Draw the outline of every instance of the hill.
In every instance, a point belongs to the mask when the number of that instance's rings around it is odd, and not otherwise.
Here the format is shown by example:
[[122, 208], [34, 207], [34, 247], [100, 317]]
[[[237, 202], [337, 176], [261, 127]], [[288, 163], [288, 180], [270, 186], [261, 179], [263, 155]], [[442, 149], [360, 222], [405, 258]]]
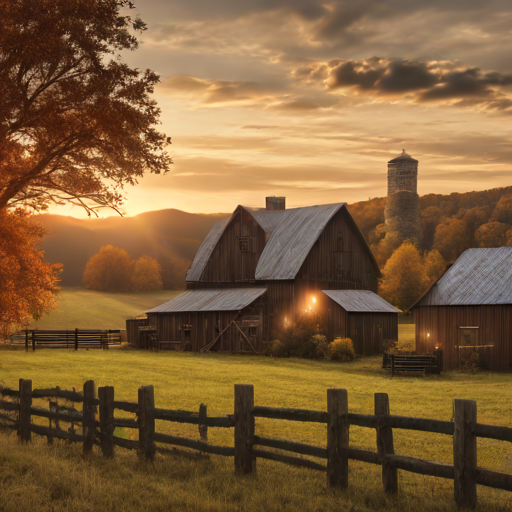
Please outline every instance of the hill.
[[169, 259], [177, 269], [182, 279], [201, 242], [214, 224], [227, 214], [193, 214], [173, 209], [167, 209], [145, 213], [132, 217], [117, 217], [82, 219], [65, 216], [45, 214], [38, 215], [35, 219], [48, 229], [49, 233], [45, 238], [41, 248], [45, 253], [45, 259], [52, 263], [63, 263], [64, 267], [61, 277], [63, 286], [80, 286], [82, 282], [82, 275], [89, 258], [98, 252], [101, 247], [109, 244], [125, 249], [133, 259], [147, 254], [164, 262]]

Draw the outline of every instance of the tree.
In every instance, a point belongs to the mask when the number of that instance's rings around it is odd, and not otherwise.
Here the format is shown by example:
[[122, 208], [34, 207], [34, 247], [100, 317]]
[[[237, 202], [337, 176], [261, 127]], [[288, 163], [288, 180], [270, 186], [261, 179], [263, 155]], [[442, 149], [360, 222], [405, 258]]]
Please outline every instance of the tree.
[[132, 289], [135, 291], [145, 291], [162, 289], [162, 279], [160, 266], [156, 259], [149, 256], [142, 256], [133, 264], [132, 285]]
[[491, 222], [484, 224], [477, 229], [475, 233], [475, 238], [479, 247], [499, 247], [507, 245], [507, 233], [512, 227], [510, 225], [499, 222]]
[[29, 323], [32, 318], [39, 319], [44, 313], [48, 313], [56, 306], [55, 295], [58, 291], [58, 275], [61, 269], [61, 264], [52, 265], [44, 262], [43, 257], [44, 253], [37, 249], [44, 234], [44, 228], [34, 223], [21, 211], [12, 212], [0, 211], [0, 291], [0, 337], [4, 337]]
[[161, 269], [162, 280], [164, 289], [172, 289], [178, 290], [186, 288], [186, 276], [188, 269], [190, 266], [190, 261], [184, 259], [173, 255], [161, 255], [158, 259]]
[[440, 253], [446, 261], [451, 262], [455, 261], [461, 253], [469, 247], [468, 227], [465, 221], [453, 217], [444, 220], [443, 222], [438, 225], [435, 231], [433, 248], [439, 251]]
[[508, 224], [512, 224], [512, 194], [506, 194], [501, 197], [494, 210], [490, 219], [491, 222], [498, 222]]
[[383, 271], [383, 278], [380, 284], [379, 294], [386, 300], [402, 310], [406, 310], [424, 293], [428, 286], [429, 280], [419, 252], [415, 245], [410, 242], [406, 241], [394, 252], [387, 262]]
[[133, 3], [128, 0], [0, 0], [0, 17], [2, 24], [0, 35], [0, 209], [20, 205], [42, 211], [51, 203], [69, 202], [83, 206], [90, 212], [101, 206], [118, 207], [122, 198], [120, 191], [127, 184], [134, 185], [144, 172], [165, 173], [172, 162], [164, 149], [171, 140], [156, 130], [160, 111], [150, 96], [160, 78], [150, 70], [142, 72], [123, 63], [120, 57], [121, 51], [137, 49], [138, 41], [131, 31], [143, 31], [146, 25], [137, 17], [133, 18], [127, 14]]
[[91, 257], [87, 263], [83, 276], [83, 283], [85, 288], [101, 291], [114, 292], [125, 292], [130, 291], [132, 284], [133, 262], [126, 251], [122, 249], [109, 245], [101, 248], [97, 254]]
[[436, 250], [432, 250], [427, 253], [424, 258], [424, 265], [428, 280], [428, 284], [430, 285], [433, 283], [442, 275], [446, 268], [446, 263], [440, 253]]

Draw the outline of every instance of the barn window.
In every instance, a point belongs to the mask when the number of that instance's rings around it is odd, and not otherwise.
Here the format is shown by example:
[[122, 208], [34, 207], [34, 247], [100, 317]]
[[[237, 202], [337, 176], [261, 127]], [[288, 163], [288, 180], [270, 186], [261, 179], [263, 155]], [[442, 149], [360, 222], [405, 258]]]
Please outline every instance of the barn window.
[[337, 252], [343, 252], [344, 250], [344, 239], [343, 234], [342, 232], [338, 232], [337, 239], [337, 249], [336, 247]]
[[249, 252], [250, 248], [250, 238], [248, 237], [240, 237], [238, 238], [239, 246], [239, 250], [242, 252]]
[[459, 347], [470, 347], [478, 345], [478, 341], [479, 327], [469, 326], [459, 326]]

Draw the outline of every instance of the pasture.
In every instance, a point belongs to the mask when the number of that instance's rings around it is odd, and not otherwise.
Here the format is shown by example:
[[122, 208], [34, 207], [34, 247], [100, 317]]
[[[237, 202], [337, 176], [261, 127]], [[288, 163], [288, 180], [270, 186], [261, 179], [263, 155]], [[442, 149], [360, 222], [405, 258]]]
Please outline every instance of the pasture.
[[135, 317], [156, 306], [169, 300], [181, 292], [173, 290], [162, 290], [132, 293], [113, 293], [99, 292], [79, 287], [62, 287], [57, 299], [59, 307], [39, 320], [30, 322], [29, 329], [73, 329], [77, 328], [86, 329], [126, 329], [126, 319]]
[[[0, 353], [0, 376], [5, 385], [16, 388], [19, 377], [32, 379], [34, 387], [41, 388], [59, 385], [62, 389], [80, 388], [86, 380], [93, 379], [97, 385], [114, 385], [117, 400], [135, 401], [139, 385], [154, 384], [156, 407], [197, 411], [201, 402], [208, 404], [208, 415], [232, 414], [235, 383], [249, 383], [255, 385], [255, 405], [326, 410], [326, 389], [335, 387], [348, 389], [349, 411], [367, 414], [373, 413], [373, 392], [389, 393], [391, 413], [450, 421], [452, 417], [452, 398], [465, 398], [477, 400], [479, 422], [512, 427], [512, 375], [487, 373], [472, 375], [450, 373], [428, 377], [392, 377], [380, 368], [380, 357], [363, 358], [350, 363], [211, 354], [141, 352], [121, 349], [113, 351], [4, 351]], [[138, 460], [134, 453], [118, 448], [114, 461], [103, 461], [97, 449], [91, 461], [82, 460], [80, 447], [58, 442], [52, 447], [45, 446], [46, 440], [36, 440], [33, 446], [20, 447], [14, 437], [0, 436], [0, 479], [1, 483], [0, 510], [148, 510], [201, 510], [244, 511], [283, 510], [422, 511], [455, 511], [452, 482], [399, 471], [400, 493], [396, 500], [387, 499], [383, 494], [379, 467], [352, 461], [349, 490], [343, 493], [327, 489], [324, 474], [259, 460], [257, 477], [235, 477], [232, 460], [213, 456], [208, 460], [190, 460], [174, 456], [158, 457], [153, 467]], [[395, 453], [451, 464], [452, 451], [451, 436], [396, 430]], [[326, 446], [326, 426], [258, 418], [255, 431], [261, 435]], [[512, 447], [503, 442], [482, 439], [478, 442], [479, 466], [512, 474]], [[510, 493], [479, 487], [479, 510], [510, 511]], [[376, 451], [375, 430], [351, 427], [351, 446]], [[197, 427], [156, 422], [158, 431], [198, 438]], [[209, 428], [209, 440], [215, 444], [233, 445], [233, 430]], [[117, 429], [116, 435], [130, 438], [132, 431]]]

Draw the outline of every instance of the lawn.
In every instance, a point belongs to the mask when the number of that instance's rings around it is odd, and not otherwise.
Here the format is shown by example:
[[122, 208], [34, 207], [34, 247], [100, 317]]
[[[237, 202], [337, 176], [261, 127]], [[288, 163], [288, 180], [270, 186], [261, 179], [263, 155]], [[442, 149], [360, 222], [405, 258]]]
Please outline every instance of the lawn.
[[[451, 372], [431, 377], [392, 377], [380, 368], [380, 358], [374, 357], [343, 364], [326, 361], [282, 360], [265, 357], [161, 352], [155, 353], [119, 349], [107, 351], [0, 351], [0, 376], [5, 385], [16, 387], [19, 378], [31, 378], [35, 388], [54, 386], [80, 389], [86, 379], [94, 379], [97, 385], [114, 385], [116, 399], [135, 401], [139, 385], [154, 384], [157, 407], [197, 411], [201, 402], [207, 403], [210, 416], [233, 413], [233, 386], [237, 383], [249, 383], [255, 386], [256, 405], [326, 410], [326, 389], [347, 388], [351, 412], [372, 413], [374, 392], [388, 392], [392, 414], [452, 420], [452, 398], [469, 398], [477, 400], [479, 422], [512, 427], [512, 374], [483, 373], [468, 375]], [[234, 477], [232, 460], [213, 456], [208, 460], [189, 460], [178, 457], [159, 457], [153, 467], [139, 461], [134, 453], [117, 449], [115, 461], [103, 461], [97, 454], [89, 461], [82, 460], [79, 447], [56, 442], [54, 447], [46, 447], [43, 441], [35, 441], [35, 447], [19, 447], [15, 439], [0, 437], [0, 510], [148, 510], [220, 510], [224, 511], [307, 510], [368, 512], [372, 510], [423, 511], [454, 511], [453, 488], [449, 481], [399, 472], [400, 496], [395, 502], [383, 496], [379, 467], [351, 461], [350, 488], [345, 494], [326, 489], [325, 474], [258, 460], [258, 477]], [[395, 453], [448, 463], [452, 463], [452, 440], [450, 436], [395, 430]], [[258, 419], [256, 427], [257, 434], [325, 446], [326, 429], [325, 425]], [[512, 447], [503, 442], [479, 440], [479, 466], [512, 474]], [[478, 487], [480, 510], [510, 511], [510, 493]], [[351, 446], [375, 451], [375, 430], [351, 427]], [[157, 431], [198, 438], [197, 428], [157, 422]], [[216, 444], [233, 444], [233, 430], [209, 429], [209, 439]], [[131, 432], [118, 430], [115, 434], [131, 438]]]
[[126, 329], [126, 319], [135, 317], [156, 306], [169, 300], [182, 291], [162, 290], [148, 292], [126, 293], [111, 293], [99, 292], [78, 287], [63, 287], [57, 299], [59, 304], [58, 308], [38, 321], [33, 321], [28, 328], [51, 329], [73, 329], [78, 328], [101, 329]]

